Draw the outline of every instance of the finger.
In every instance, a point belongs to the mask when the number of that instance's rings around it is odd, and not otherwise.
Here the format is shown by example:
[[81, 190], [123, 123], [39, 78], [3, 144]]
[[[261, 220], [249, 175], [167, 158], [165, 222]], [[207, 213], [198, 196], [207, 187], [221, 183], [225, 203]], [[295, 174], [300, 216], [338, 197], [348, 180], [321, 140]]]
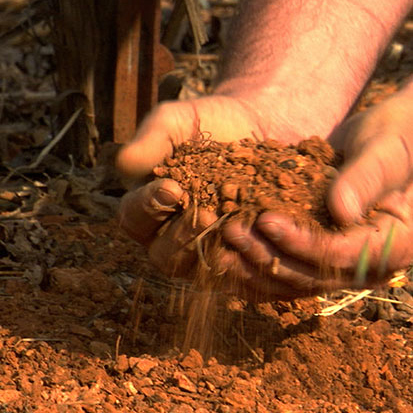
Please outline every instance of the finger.
[[145, 245], [149, 243], [156, 234], [158, 230], [169, 217], [176, 212], [179, 206], [179, 202], [182, 197], [184, 192], [177, 182], [170, 179], [160, 179], [152, 182], [134, 191], [127, 193], [122, 199], [119, 214], [120, 227], [126, 231], [133, 239]]
[[332, 185], [327, 200], [330, 211], [335, 220], [342, 224], [358, 221], [367, 208], [391, 190], [402, 187], [407, 181], [411, 174], [412, 163], [410, 150], [403, 136], [385, 136], [379, 136], [365, 144], [362, 148], [349, 162]]
[[[354, 226], [345, 230], [332, 232], [323, 230], [316, 231], [312, 228], [297, 225], [290, 218], [269, 212], [261, 215], [258, 219], [256, 225], [259, 231], [285, 253], [301, 259], [314, 265], [338, 268], [351, 271], [357, 267], [364, 245], [368, 242], [370, 264], [372, 268], [377, 267], [388, 235], [397, 220], [384, 214], [378, 214], [380, 224], [374, 225]], [[398, 234], [402, 235], [399, 230]]]
[[119, 168], [123, 173], [136, 177], [142, 177], [150, 173], [153, 167], [161, 162], [166, 155], [172, 155], [174, 146], [191, 137], [197, 129], [195, 114], [191, 105], [187, 102], [179, 102], [171, 103], [167, 102], [160, 105], [147, 117], [144, 120], [134, 140], [120, 150], [117, 160], [117, 164]]
[[197, 275], [191, 269], [194, 265], [199, 257], [199, 253], [195, 239], [200, 233], [211, 225], [217, 220], [217, 216], [213, 213], [203, 209], [198, 209], [196, 222], [194, 222], [194, 209], [186, 209], [183, 214], [178, 215], [174, 218], [158, 231], [157, 235], [154, 239], [149, 248], [149, 257], [152, 262], [166, 274], [176, 277], [193, 279]]
[[273, 282], [274, 280], [284, 286], [286, 290], [293, 289], [296, 295], [305, 296], [311, 295], [318, 291], [330, 291], [345, 285], [349, 286], [349, 282], [343, 273], [341, 279], [330, 273], [331, 268], [309, 265], [301, 260], [285, 254], [278, 249], [275, 245], [261, 235], [255, 229], [244, 225], [237, 220], [226, 225], [223, 230], [224, 239], [231, 245], [238, 250], [245, 261], [241, 267], [235, 270], [229, 264], [230, 273], [238, 274], [238, 277], [248, 280], [261, 280], [259, 282], [265, 282], [267, 274]]
[[267, 213], [260, 217], [257, 223], [257, 228], [281, 250], [285, 253], [323, 268], [335, 268], [345, 273], [357, 275], [357, 268], [363, 259], [362, 254], [367, 248], [368, 260], [367, 277], [364, 283], [372, 285], [383, 282], [383, 279], [394, 271], [408, 266], [411, 261], [411, 224], [402, 222], [395, 217], [383, 212], [376, 212], [375, 218], [370, 225], [354, 226], [339, 232], [314, 232], [314, 229], [298, 226], [286, 217], [271, 213]]
[[264, 267], [270, 265], [277, 251], [274, 246], [251, 226], [239, 221], [233, 221], [224, 225], [222, 232], [224, 240], [237, 250], [238, 252], [257, 267]]
[[409, 226], [411, 221], [412, 215], [411, 217], [412, 212], [411, 201], [409, 201], [413, 193], [413, 186], [411, 183], [408, 188], [407, 188], [402, 191], [392, 191], [389, 193], [378, 202], [375, 207], [378, 210], [385, 212], [390, 215], [398, 219], [402, 222], [407, 226]]
[[260, 302], [274, 300], [290, 300], [302, 297], [307, 297], [322, 293], [330, 292], [340, 288], [349, 288], [353, 282], [343, 274], [339, 277], [332, 276], [330, 272], [323, 274], [320, 270], [281, 254], [276, 268], [273, 266], [264, 268], [262, 267], [258, 268], [250, 262], [242, 257], [239, 253], [226, 250], [219, 260], [221, 264], [226, 270], [221, 272], [220, 290], [229, 294], [233, 294], [254, 302]]
[[225, 251], [225, 253], [220, 259], [220, 264], [225, 270], [220, 277], [219, 290], [227, 294], [235, 295], [240, 298], [246, 299], [251, 302], [261, 302], [273, 300], [289, 300], [297, 298], [305, 294], [287, 283], [282, 282], [258, 273], [257, 268], [253, 266], [247, 261], [240, 256], [240, 254], [233, 251]]

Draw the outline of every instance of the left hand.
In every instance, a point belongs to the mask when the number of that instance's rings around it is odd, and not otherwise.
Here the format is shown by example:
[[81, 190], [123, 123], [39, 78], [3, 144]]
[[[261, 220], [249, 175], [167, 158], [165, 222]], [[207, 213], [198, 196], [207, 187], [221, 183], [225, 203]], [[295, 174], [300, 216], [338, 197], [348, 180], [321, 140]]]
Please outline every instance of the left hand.
[[[402, 91], [365, 112], [353, 116], [332, 136], [332, 143], [345, 149], [345, 165], [330, 189], [328, 200], [329, 209], [336, 221], [346, 225], [342, 231], [316, 233], [308, 228], [298, 226], [288, 217], [272, 212], [263, 213], [249, 229], [239, 222], [228, 223], [224, 231], [224, 239], [238, 251], [238, 273], [241, 261], [250, 267], [243, 266], [259, 289], [259, 275], [255, 275], [258, 267], [274, 281], [294, 287], [299, 295], [309, 295], [342, 287], [369, 287], [384, 283], [391, 272], [408, 266], [413, 258], [413, 179], [413, 101], [408, 95]], [[368, 269], [365, 280], [356, 275], [362, 249], [368, 243]], [[371, 205], [375, 205], [375, 215], [367, 223], [356, 224]], [[383, 254], [385, 245], [391, 231], [393, 232], [389, 255]], [[270, 275], [274, 259], [279, 262], [277, 274]]]

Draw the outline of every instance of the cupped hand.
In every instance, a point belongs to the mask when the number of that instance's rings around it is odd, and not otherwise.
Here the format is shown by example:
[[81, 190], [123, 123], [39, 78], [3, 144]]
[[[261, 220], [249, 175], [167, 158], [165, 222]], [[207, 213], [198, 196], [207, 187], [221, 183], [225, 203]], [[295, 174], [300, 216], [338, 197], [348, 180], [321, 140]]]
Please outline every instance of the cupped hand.
[[[252, 135], [261, 140], [266, 138], [264, 120], [268, 122], [269, 117], [255, 111], [251, 105], [251, 100], [220, 95], [207, 97], [190, 101], [162, 103], [145, 119], [134, 140], [123, 148], [119, 154], [117, 162], [121, 171], [135, 178], [138, 182], [152, 171], [153, 167], [162, 161], [166, 155], [172, 156], [174, 147], [185, 141], [198, 137], [200, 132], [207, 134], [210, 139], [225, 142], [239, 140]], [[121, 227], [133, 238], [148, 247], [151, 260], [165, 272], [181, 276], [185, 276], [196, 259], [191, 241], [204, 229], [217, 219], [215, 215], [200, 208], [197, 212], [197, 219], [193, 222], [193, 214], [189, 211], [182, 215], [180, 205], [184, 193], [176, 181], [168, 179], [152, 182], [126, 194], [122, 201], [119, 213]]]
[[346, 224], [358, 221], [368, 208], [394, 190], [403, 190], [413, 176], [413, 89], [413, 84], [364, 112], [358, 113], [352, 117], [333, 133], [330, 139], [332, 145], [337, 148], [344, 149], [345, 163], [338, 178], [332, 186], [328, 199], [329, 209], [335, 219], [342, 224]]
[[[290, 218], [279, 214], [275, 211], [262, 214], [252, 227], [246, 227], [240, 222], [229, 223], [224, 230], [224, 238], [239, 252], [238, 263], [243, 262], [241, 267], [259, 288], [259, 280], [253, 279], [258, 268], [280, 286], [296, 289], [298, 296], [333, 290], [340, 287], [367, 287], [383, 283], [391, 272], [408, 266], [413, 258], [413, 186], [412, 182], [413, 164], [413, 101], [408, 92], [402, 91], [378, 105], [349, 119], [332, 135], [331, 142], [345, 151], [345, 164], [331, 187], [327, 201], [331, 213], [337, 222], [345, 226], [339, 231], [319, 231], [295, 224]], [[365, 275], [357, 270], [362, 260], [368, 265]], [[369, 220], [362, 220], [363, 215], [369, 207], [374, 207]], [[278, 264], [275, 276], [273, 270], [274, 262]]]

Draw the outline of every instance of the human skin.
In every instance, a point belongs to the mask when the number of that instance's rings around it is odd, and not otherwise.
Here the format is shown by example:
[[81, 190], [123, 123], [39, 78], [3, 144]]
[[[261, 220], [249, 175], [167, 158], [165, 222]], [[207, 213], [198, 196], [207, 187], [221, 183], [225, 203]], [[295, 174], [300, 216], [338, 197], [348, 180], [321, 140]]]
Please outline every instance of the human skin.
[[[360, 252], [368, 245], [369, 269], [364, 285], [369, 287], [382, 284], [392, 272], [408, 266], [413, 259], [413, 185], [412, 181], [413, 167], [413, 120], [411, 114], [413, 110], [413, 84], [409, 83], [404, 89], [367, 111], [351, 117], [333, 135], [332, 140], [344, 145], [345, 164], [330, 188], [327, 201], [333, 217], [345, 227], [340, 231], [328, 231], [321, 234], [303, 226], [298, 226], [288, 217], [274, 211], [263, 213], [251, 227], [236, 221], [224, 227], [224, 239], [238, 251], [242, 258], [235, 264], [235, 257], [226, 262], [227, 268], [237, 268], [238, 277], [246, 278], [257, 267], [270, 269], [275, 256], [280, 260], [279, 273], [287, 284], [304, 286], [310, 291], [335, 289], [339, 284], [319, 285], [317, 269], [324, 266], [340, 269], [341, 281], [351, 287], [361, 287], [360, 280], [354, 273], [360, 259]], [[368, 223], [358, 224], [364, 211], [375, 202], [375, 213]], [[354, 201], [348, 205], [341, 194], [352, 190]], [[384, 261], [386, 244], [391, 236], [391, 252]], [[256, 284], [255, 295], [265, 295], [266, 291]], [[302, 269], [299, 276], [290, 272], [300, 265]]]
[[[402, 0], [391, 2], [380, 0], [354, 1], [332, 0], [286, 1], [255, 0], [242, 2], [236, 25], [222, 64], [220, 79], [212, 96], [185, 102], [171, 102], [160, 105], [146, 118], [133, 141], [119, 153], [118, 164], [124, 172], [141, 179], [167, 155], [172, 155], [175, 146], [197, 134], [199, 130], [210, 132], [213, 139], [220, 141], [232, 141], [253, 135], [259, 139], [276, 138], [287, 143], [295, 143], [305, 137], [316, 134], [330, 140], [335, 147], [346, 147], [346, 162], [342, 172], [332, 186], [328, 201], [331, 213], [341, 224], [356, 222], [368, 205], [388, 194], [390, 189], [401, 191], [399, 196], [407, 196], [406, 183], [411, 176], [409, 120], [404, 114], [406, 105], [411, 108], [411, 86], [406, 88], [378, 112], [371, 111], [344, 124], [343, 120], [356, 100], [397, 27], [412, 6], [412, 1]], [[362, 245], [372, 232], [371, 226], [357, 226], [357, 231], [341, 233], [346, 250], [337, 249], [337, 254], [326, 254], [333, 235], [316, 238], [308, 229], [295, 227], [288, 219], [273, 212], [261, 215], [254, 226], [245, 228], [240, 222], [227, 226], [224, 233], [226, 239], [237, 251], [225, 251], [221, 260], [224, 266], [222, 270], [251, 284], [256, 298], [292, 298], [349, 285]], [[150, 256], [155, 263], [175, 262], [167, 267], [177, 269], [177, 251], [182, 252], [184, 245], [217, 218], [201, 209], [196, 229], [187, 223], [185, 217], [175, 213], [183, 192], [175, 181], [160, 179], [126, 195], [120, 211], [121, 226], [134, 238], [148, 247]], [[279, 256], [281, 261], [277, 279], [265, 284], [257, 273], [257, 266], [269, 266], [269, 261]], [[320, 279], [320, 264], [343, 269], [343, 280]], [[180, 272], [190, 267], [194, 258], [190, 251], [180, 254]], [[393, 163], [382, 162], [381, 154], [396, 145], [392, 153], [398, 156], [397, 169]], [[158, 229], [172, 216], [174, 221], [159, 236]], [[401, 117], [407, 125], [399, 132], [394, 117]], [[303, 240], [298, 248], [293, 236], [298, 231]], [[316, 259], [309, 252], [318, 246], [322, 252]], [[360, 131], [354, 140], [351, 124]], [[373, 155], [367, 153], [367, 147], [374, 147]], [[381, 240], [372, 250], [380, 251]], [[370, 171], [366, 176], [359, 171]], [[393, 138], [403, 136], [394, 143]], [[403, 172], [399, 173], [401, 161]]]

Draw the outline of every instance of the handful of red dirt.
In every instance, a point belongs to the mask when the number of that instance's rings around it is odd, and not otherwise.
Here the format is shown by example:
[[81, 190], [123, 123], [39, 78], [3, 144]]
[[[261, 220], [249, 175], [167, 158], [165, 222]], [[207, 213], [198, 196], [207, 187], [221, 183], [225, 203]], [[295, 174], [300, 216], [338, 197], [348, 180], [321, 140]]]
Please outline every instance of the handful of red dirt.
[[231, 217], [253, 220], [257, 215], [265, 211], [274, 210], [291, 216], [298, 222], [317, 227], [331, 228], [333, 223], [325, 203], [327, 191], [330, 183], [337, 173], [339, 159], [329, 144], [317, 137], [312, 137], [294, 145], [286, 146], [274, 140], [256, 142], [249, 138], [227, 144], [201, 138], [188, 141], [177, 147], [173, 156], [165, 159], [162, 165], [155, 167], [153, 172], [156, 177], [175, 179], [189, 195], [181, 202], [184, 210], [190, 206], [201, 207], [216, 212], [218, 216], [229, 213]]

